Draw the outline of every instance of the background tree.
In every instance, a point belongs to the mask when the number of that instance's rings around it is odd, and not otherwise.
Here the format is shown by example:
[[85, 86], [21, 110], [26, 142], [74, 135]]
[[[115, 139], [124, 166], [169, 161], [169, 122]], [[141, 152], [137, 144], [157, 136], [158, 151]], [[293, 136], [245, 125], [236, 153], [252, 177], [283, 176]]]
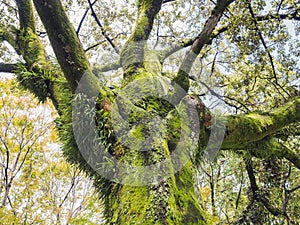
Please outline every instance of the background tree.
[[1, 79], [0, 84], [0, 108], [1, 114], [0, 125], [1, 129], [0, 134], [0, 161], [1, 165], [0, 186], [0, 197], [1, 201], [0, 212], [1, 224], [97, 224], [102, 221], [100, 202], [96, 198], [93, 191], [92, 184], [82, 173], [67, 163], [63, 158], [60, 151], [60, 146], [57, 141], [57, 135], [53, 127], [53, 122], [55, 115], [53, 107], [48, 103], [43, 105], [38, 102], [30, 93], [22, 91], [15, 81], [11, 80]]
[[[295, 1], [240, 1], [228, 0], [206, 1], [164, 1], [160, 0], [116, 1], [80, 1], [34, 0], [35, 11], [31, 0], [16, 0], [15, 4], [1, 0], [2, 10], [0, 37], [10, 45], [20, 57], [20, 62], [16, 63], [6, 60], [0, 65], [1, 72], [14, 72], [21, 85], [34, 93], [41, 102], [48, 98], [52, 101], [59, 115], [56, 123], [64, 146], [64, 153], [67, 159], [94, 179], [94, 184], [104, 202], [107, 224], [208, 224], [217, 220], [241, 223], [280, 223], [297, 223], [294, 210], [299, 196], [297, 183], [292, 182], [300, 178], [294, 170], [300, 168], [299, 139], [300, 101], [296, 84], [299, 78], [299, 67], [298, 58], [299, 41], [296, 36], [299, 29], [299, 3]], [[175, 162], [157, 172], [157, 180], [152, 180], [151, 184], [140, 186], [125, 185], [126, 181], [137, 180], [140, 176], [115, 167], [111, 172], [111, 181], [95, 171], [92, 165], [102, 166], [108, 161], [100, 157], [104, 150], [126, 165], [141, 166], [157, 165], [162, 162], [179, 147], [184, 155], [191, 150], [188, 142], [180, 139], [181, 131], [189, 136], [196, 132], [198, 140], [191, 158], [180, 171], [165, 178], [164, 173], [176, 168]], [[212, 164], [208, 170], [205, 164], [197, 173], [195, 169], [200, 165], [211, 133], [219, 120], [226, 123], [225, 134], [218, 160], [239, 158], [241, 162], [236, 165], [226, 164], [223, 170]], [[82, 130], [87, 131], [91, 121], [95, 122], [104, 148], [100, 151], [88, 142], [92, 133], [82, 132], [80, 141], [75, 140], [72, 125], [72, 105], [73, 101], [82, 103], [82, 114], [75, 115], [92, 121], [79, 120]], [[170, 98], [174, 101], [172, 106], [161, 98], [148, 97], [136, 102], [128, 100], [135, 92], [156, 94], [153, 85], [160, 87], [165, 76], [182, 88], [175, 86]], [[221, 173], [240, 182], [233, 191], [237, 191], [235, 204], [220, 208], [217, 199], [226, 198], [226, 194], [215, 197], [219, 181], [223, 179]], [[197, 174], [209, 177], [210, 202], [205, 209], [200, 197], [208, 198], [204, 188], [198, 195], [194, 188]], [[114, 104], [117, 100], [120, 112], [129, 112], [129, 126], [114, 127]], [[214, 104], [209, 108], [203, 104], [212, 95], [229, 107], [215, 110], [219, 113], [226, 111], [226, 115], [214, 117], [212, 113]], [[197, 124], [192, 118], [196, 108], [200, 128], [195, 132], [193, 125], [188, 127], [181, 123], [179, 116], [183, 114], [188, 115], [186, 123]], [[90, 95], [99, 92], [95, 115], [87, 110]], [[73, 95], [82, 78], [89, 92]], [[107, 77], [103, 73], [113, 71], [107, 75], [118, 76], [118, 81], [103, 82]], [[155, 135], [147, 147], [147, 151], [142, 151], [151, 132], [155, 128]], [[121, 90], [136, 82], [140, 85], [127, 93]], [[230, 175], [225, 171], [237, 167], [245, 171]], [[149, 122], [155, 118], [164, 118], [166, 122], [159, 125]], [[234, 206], [244, 213], [233, 217]], [[127, 95], [124, 103], [118, 96]], [[55, 55], [54, 60], [49, 45], [50, 44]], [[229, 182], [227, 190], [234, 186]], [[250, 188], [245, 194], [245, 186]], [[240, 196], [248, 196], [248, 201]], [[96, 75], [102, 82], [97, 82]], [[85, 153], [91, 156], [88, 160]], [[208, 212], [211, 206], [211, 217]], [[98, 64], [92, 68], [92, 63]]]

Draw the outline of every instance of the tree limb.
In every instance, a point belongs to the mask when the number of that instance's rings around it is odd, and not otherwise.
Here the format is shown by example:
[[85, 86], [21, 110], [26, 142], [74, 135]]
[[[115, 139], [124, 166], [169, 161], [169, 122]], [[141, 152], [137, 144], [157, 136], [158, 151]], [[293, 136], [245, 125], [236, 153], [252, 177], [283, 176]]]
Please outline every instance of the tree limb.
[[273, 156], [275, 156], [279, 158], [284, 158], [286, 159], [293, 164], [296, 168], [300, 169], [300, 155], [295, 152], [282, 143], [280, 142], [275, 138], [271, 136], [263, 139], [254, 143], [252, 143], [245, 148], [255, 157], [260, 158], [267, 158]]
[[122, 67], [121, 66], [121, 65], [119, 61], [109, 64], [106, 65], [102, 67], [97, 67], [97, 66], [93, 68], [93, 73], [97, 74], [103, 72], [107, 72], [112, 70], [116, 70]]
[[103, 26], [97, 16], [95, 12], [93, 6], [93, 2], [92, 4], [91, 0], [88, 0], [89, 6], [92, 12], [92, 16], [93, 16], [96, 22], [100, 28], [101, 30], [101, 32], [104, 37], [109, 43], [113, 48], [117, 54], [119, 54], [119, 50], [113, 42], [113, 41], [107, 34]]
[[17, 5], [18, 9], [19, 18], [20, 24], [20, 28], [23, 29], [30, 28], [34, 33], [36, 32], [34, 16], [33, 12], [32, 8], [33, 9], [32, 1], [30, 0], [16, 0]]
[[18, 30], [16, 27], [12, 26], [4, 27], [0, 26], [0, 41], [6, 41], [15, 49], [18, 54], [20, 54], [19, 51], [18, 46], [16, 42], [16, 38]]
[[[295, 20], [300, 21], [299, 9], [296, 9], [293, 13], [287, 14], [270, 14], [258, 16], [255, 16], [256, 20], [259, 21], [265, 21], [273, 19], [291, 20]], [[195, 38], [191, 38], [193, 39], [184, 40], [182, 41], [178, 44], [177, 45], [165, 50], [160, 51], [160, 55], [161, 61], [165, 60], [167, 58], [171, 55], [184, 48], [191, 46], [195, 40]], [[206, 44], [207, 44], [211, 43], [213, 39], [220, 35], [222, 33], [228, 30], [228, 26], [224, 26], [213, 33], [210, 39]]]
[[283, 212], [280, 210], [274, 207], [270, 202], [265, 196], [262, 192], [261, 194], [255, 178], [254, 171], [252, 166], [252, 162], [251, 160], [248, 162], [246, 162], [246, 169], [250, 182], [250, 186], [252, 191], [253, 197], [254, 202], [255, 200], [261, 202], [267, 210], [275, 216], [282, 215], [283, 215]]
[[288, 160], [290, 162], [297, 168], [300, 170], [300, 154], [295, 152], [282, 143], [273, 141], [272, 146], [273, 144], [272, 149], [275, 153], [276, 156], [280, 158], [284, 158]]
[[138, 0], [138, 15], [133, 33], [132, 34], [126, 43], [121, 52], [121, 59], [120, 61], [124, 69], [124, 75], [125, 77], [130, 74], [134, 74], [138, 69], [143, 67], [144, 55], [144, 49], [146, 41], [147, 41], [152, 30], [155, 17], [161, 9], [162, 0]]
[[89, 83], [91, 89], [99, 89], [96, 86], [96, 82], [92, 81], [93, 77], [88, 75], [87, 71], [90, 71], [90, 66], [88, 61], [85, 55], [84, 50], [78, 38], [76, 33], [65, 12], [60, 0], [33, 0], [38, 13], [44, 25], [57, 59], [64, 74], [70, 86], [72, 91], [74, 92], [81, 77], [85, 74]]
[[166, 4], [167, 3], [177, 1], [175, 0], [163, 0], [162, 4]]
[[267, 113], [263, 113], [255, 112], [247, 114], [233, 115], [226, 117], [225, 120], [227, 119], [227, 125], [225, 139], [222, 146], [222, 149], [240, 149], [249, 144], [263, 139], [265, 137], [275, 133], [283, 128], [288, 125], [293, 123], [300, 122], [300, 97], [298, 96], [283, 106], [278, 108], [273, 111]]
[[[87, 8], [80, 21], [78, 27], [76, 31], [77, 36], [78, 36], [83, 23], [90, 9], [91, 8]], [[92, 2], [91, 5], [93, 6], [97, 1], [98, 0], [96, 0]]]
[[300, 9], [294, 9], [296, 10], [292, 13], [282, 14], [269, 14], [260, 16], [256, 16], [257, 21], [264, 21], [272, 19], [290, 20], [293, 20], [300, 21], [300, 13], [299, 15]]
[[16, 64], [10, 64], [0, 63], [0, 72], [10, 73], [14, 73], [14, 72], [17, 68], [18, 65]]
[[181, 65], [178, 73], [174, 80], [178, 85], [180, 85], [186, 92], [189, 88], [189, 73], [195, 60], [204, 46], [210, 39], [211, 36], [221, 17], [226, 9], [234, 0], [218, 0], [215, 7], [214, 8], [211, 15], [206, 22], [201, 32], [195, 40], [192, 45], [190, 50], [189, 51], [186, 55]]
[[[167, 58], [173, 54], [187, 47], [189, 47], [193, 44], [196, 39], [197, 38], [193, 38], [181, 41], [176, 45], [167, 49], [160, 51], [159, 52], [160, 61], [162, 62]], [[207, 42], [206, 44], [211, 44], [213, 40], [214, 39], [220, 35], [220, 34], [225, 32], [228, 30], [228, 26], [224, 26], [213, 32], [210, 38]]]
[[47, 67], [46, 54], [42, 43], [36, 33], [36, 29], [34, 17], [33, 12], [33, 6], [31, 0], [16, 0], [19, 14], [20, 28], [16, 36], [17, 47], [20, 53], [26, 62], [29, 70], [30, 70], [34, 67], [40, 66], [41, 67]]

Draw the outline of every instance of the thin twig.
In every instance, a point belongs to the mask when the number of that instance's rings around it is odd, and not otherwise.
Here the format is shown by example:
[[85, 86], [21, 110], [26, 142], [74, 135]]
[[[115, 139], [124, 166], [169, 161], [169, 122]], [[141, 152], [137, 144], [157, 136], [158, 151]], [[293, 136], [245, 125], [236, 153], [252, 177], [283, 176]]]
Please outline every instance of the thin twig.
[[103, 26], [97, 16], [94, 10], [91, 0], [88, 0], [89, 5], [92, 12], [92, 15], [94, 18], [99, 27], [100, 27], [101, 31], [102, 34], [105, 38], [110, 44], [118, 55], [120, 52], [117, 48], [115, 44], [114, 44], [112, 40], [107, 34]]

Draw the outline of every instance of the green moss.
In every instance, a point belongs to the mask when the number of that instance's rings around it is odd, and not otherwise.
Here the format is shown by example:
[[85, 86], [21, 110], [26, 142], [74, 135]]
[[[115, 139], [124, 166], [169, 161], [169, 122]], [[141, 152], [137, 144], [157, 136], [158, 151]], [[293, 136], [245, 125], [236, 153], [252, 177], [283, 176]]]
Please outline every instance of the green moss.
[[[194, 169], [190, 161], [183, 169], [175, 175], [157, 184], [152, 184], [147, 186], [135, 187], [117, 184], [111, 181], [105, 179], [96, 173], [88, 164], [79, 151], [75, 140], [73, 134], [71, 105], [73, 100], [66, 99], [66, 106], [57, 122], [60, 129], [60, 136], [64, 143], [64, 153], [70, 162], [76, 165], [82, 170], [86, 171], [94, 179], [94, 183], [104, 203], [104, 209], [107, 220], [107, 224], [150, 224], [164, 225], [191, 224], [207, 224], [204, 213], [199, 204], [194, 189]], [[181, 128], [181, 124], [177, 114], [168, 114], [174, 108], [164, 100], [158, 98], [152, 97], [145, 98], [135, 103], [135, 107], [146, 113], [133, 110], [129, 117], [131, 122], [129, 132], [135, 140], [129, 140], [130, 148], [116, 138], [112, 127], [111, 116], [111, 106], [115, 98], [114, 93], [110, 92], [103, 88], [96, 104], [97, 111], [96, 122], [98, 127], [99, 135], [107, 150], [121, 161], [130, 165], [138, 165], [143, 166], [157, 163], [171, 155], [166, 134], [173, 133], [176, 139], [180, 133]], [[170, 126], [166, 132], [164, 125], [159, 127], [163, 135], [155, 136], [149, 152], [141, 152], [142, 144], [147, 135], [149, 123], [144, 122], [158, 115], [164, 118], [169, 116]], [[149, 85], [138, 85], [138, 91], [152, 91]], [[153, 75], [145, 72], [135, 76], [136, 80]], [[123, 181], [132, 178], [138, 174], [124, 174]], [[131, 108], [133, 105], [125, 101], [119, 106]], [[90, 126], [83, 121], [81, 126]], [[86, 104], [82, 104], [83, 112], [88, 113], [83, 106]], [[130, 96], [137, 93], [128, 93]], [[87, 148], [88, 151], [97, 151]], [[174, 145], [178, 144], [174, 139]], [[189, 128], [184, 128], [188, 132]], [[183, 148], [186, 143], [182, 143]]]
[[144, 39], [145, 33], [145, 28], [149, 26], [149, 22], [148, 18], [144, 15], [143, 14], [137, 22], [136, 29], [135, 27], [134, 40], [140, 41], [138, 40], [144, 40], [145, 38]]
[[15, 73], [17, 79], [23, 87], [31, 92], [42, 102], [46, 101], [47, 98], [50, 97], [50, 93], [48, 87], [53, 78], [50, 71], [41, 69], [36, 69], [35, 71], [31, 70], [27, 70], [27, 67], [22, 65], [23, 64], [19, 64], [19, 66]]
[[[44, 25], [47, 31], [50, 41], [62, 70], [73, 92], [76, 88], [78, 83], [86, 71], [90, 71], [90, 66], [83, 49], [79, 41], [75, 31], [66, 14], [62, 5], [60, 1], [51, 0], [44, 2], [38, 0], [34, 0], [35, 6]], [[91, 78], [89, 76], [87, 80], [90, 80], [90, 88], [95, 90], [98, 88]]]
[[118, 201], [113, 202], [116, 204], [111, 205], [111, 209], [114, 214], [111, 219], [110, 224], [143, 224], [144, 220], [146, 214], [147, 208], [151, 201], [148, 190], [148, 187], [139, 187], [125, 186], [124, 184], [118, 193]]
[[227, 116], [227, 132], [225, 140], [221, 148], [227, 149], [231, 149], [242, 148], [253, 142], [259, 141], [268, 136], [273, 134], [279, 130], [283, 128], [288, 124], [300, 121], [300, 97], [298, 96], [293, 99], [285, 105], [276, 109], [276, 110], [267, 113], [255, 112], [248, 114], [244, 114], [233, 116]]
[[188, 75], [185, 71], [181, 70], [179, 70], [179, 71], [176, 77], [175, 77], [173, 81], [184, 90], [187, 92], [189, 88], [189, 79]]
[[25, 60], [27, 65], [29, 69], [36, 68], [45, 68], [49, 69], [48, 64], [46, 61], [46, 56], [43, 45], [39, 39], [39, 38], [34, 32], [31, 28], [21, 28], [18, 33], [17, 38], [18, 50], [19, 48], [21, 54]]

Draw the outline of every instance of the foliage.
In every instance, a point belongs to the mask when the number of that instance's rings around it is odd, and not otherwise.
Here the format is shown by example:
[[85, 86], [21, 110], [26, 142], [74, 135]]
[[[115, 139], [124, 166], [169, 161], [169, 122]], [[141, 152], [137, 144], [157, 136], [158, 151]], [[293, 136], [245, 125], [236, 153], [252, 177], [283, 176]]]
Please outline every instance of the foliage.
[[79, 224], [97, 224], [103, 220], [100, 212], [101, 206], [99, 199], [94, 195], [92, 184], [78, 169], [69, 165], [62, 157], [60, 149], [60, 145], [57, 141], [57, 133], [53, 126], [53, 120], [56, 116], [53, 110], [53, 106], [48, 102], [42, 105], [27, 91], [21, 91], [17, 83], [13, 80], [1, 80], [0, 86], [1, 106], [0, 104], [1, 117], [0, 124], [1, 130], [0, 134], [1, 164], [0, 197], [1, 201], [0, 212], [1, 224], [25, 224], [29, 223], [38, 224], [60, 224], [64, 223]]

